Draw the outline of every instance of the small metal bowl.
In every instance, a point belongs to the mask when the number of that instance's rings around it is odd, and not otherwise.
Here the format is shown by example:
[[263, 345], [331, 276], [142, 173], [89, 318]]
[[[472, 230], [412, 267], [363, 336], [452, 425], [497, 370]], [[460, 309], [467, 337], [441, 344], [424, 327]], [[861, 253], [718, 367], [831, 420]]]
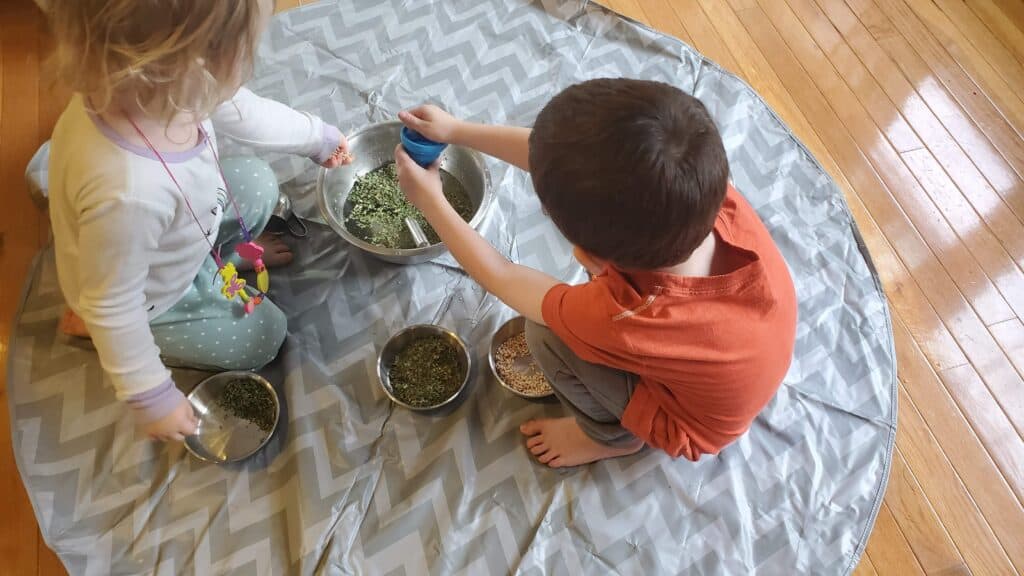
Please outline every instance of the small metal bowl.
[[[447, 405], [456, 399], [466, 387], [469, 381], [472, 364], [472, 358], [466, 345], [458, 335], [440, 326], [429, 324], [412, 325], [402, 330], [390, 337], [378, 355], [377, 368], [378, 380], [384, 392], [394, 403], [413, 411], [432, 411]], [[394, 362], [397, 355], [415, 340], [432, 336], [439, 336], [445, 339], [458, 350], [459, 363], [464, 375], [462, 383], [450, 397], [435, 405], [429, 406], [412, 406], [395, 397], [389, 377], [389, 371]]]
[[[251, 456], [264, 447], [272, 436], [277, 427], [281, 409], [279, 399], [273, 387], [267, 380], [255, 373], [244, 371], [230, 371], [214, 375], [200, 382], [187, 396], [194, 410], [199, 422], [196, 434], [187, 437], [185, 441], [186, 449], [200, 460], [221, 464], [238, 462]], [[273, 401], [273, 426], [269, 432], [263, 431], [250, 421], [239, 418], [226, 411], [219, 403], [227, 383], [238, 379], [245, 380], [268, 391]]]
[[500, 385], [510, 392], [520, 397], [533, 400], [547, 398], [553, 395], [554, 391], [537, 395], [532, 395], [526, 394], [515, 389], [504, 381], [497, 368], [497, 363], [496, 358], [499, 347], [507, 340], [521, 333], [525, 332], [526, 320], [524, 316], [518, 316], [509, 320], [497, 329], [492, 337], [490, 347], [488, 353], [488, 361], [492, 373]]
[[[346, 227], [346, 218], [351, 209], [348, 197], [357, 179], [370, 172], [394, 160], [394, 150], [400, 139], [402, 123], [394, 121], [369, 125], [348, 136], [349, 151], [356, 157], [351, 165], [328, 169], [321, 168], [318, 174], [316, 197], [321, 214], [331, 228], [349, 243], [382, 260], [398, 264], [417, 264], [435, 259], [447, 253], [447, 248], [442, 242], [420, 248], [393, 249], [380, 246], [364, 241]], [[469, 196], [475, 212], [469, 223], [477, 231], [481, 230], [494, 198], [489, 171], [481, 154], [473, 150], [450, 144], [441, 157], [441, 167], [460, 182]]]

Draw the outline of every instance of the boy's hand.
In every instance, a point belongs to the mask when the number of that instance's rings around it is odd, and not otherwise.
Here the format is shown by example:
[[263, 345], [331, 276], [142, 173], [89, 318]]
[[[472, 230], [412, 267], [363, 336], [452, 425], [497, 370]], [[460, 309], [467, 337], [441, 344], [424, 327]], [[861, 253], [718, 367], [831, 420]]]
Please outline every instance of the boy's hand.
[[190, 404], [187, 399], [182, 399], [176, 408], [167, 416], [143, 426], [143, 432], [152, 439], [162, 441], [184, 441], [185, 436], [194, 434], [198, 425], [198, 421]]
[[395, 150], [396, 169], [400, 187], [408, 200], [422, 212], [427, 212], [427, 207], [438, 201], [445, 202], [439, 171], [439, 164], [436, 162], [426, 169], [422, 168], [411, 159], [400, 143]]
[[464, 121], [456, 118], [436, 106], [430, 105], [423, 105], [399, 113], [399, 119], [409, 128], [418, 132], [428, 139], [438, 142], [468, 147], [509, 163], [529, 172], [529, 145], [530, 129], [505, 126], [493, 126]]
[[462, 122], [437, 106], [431, 105], [423, 105], [399, 113], [399, 118], [406, 126], [427, 138], [436, 142], [451, 143], [457, 129]]

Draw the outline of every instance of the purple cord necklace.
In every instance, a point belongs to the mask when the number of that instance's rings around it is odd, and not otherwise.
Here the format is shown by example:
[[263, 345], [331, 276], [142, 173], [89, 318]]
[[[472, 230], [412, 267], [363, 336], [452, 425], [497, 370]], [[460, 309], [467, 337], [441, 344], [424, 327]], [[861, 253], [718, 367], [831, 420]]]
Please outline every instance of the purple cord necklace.
[[[239, 277], [234, 263], [222, 261], [220, 250], [214, 246], [207, 233], [203, 231], [202, 225], [186, 193], [170, 169], [163, 157], [132, 118], [125, 114], [129, 122], [160, 162], [182, 196], [193, 219], [210, 248], [210, 253], [218, 267], [218, 273], [222, 280], [221, 294], [230, 301], [237, 297], [242, 301], [244, 312], [251, 313], [263, 300], [269, 287], [269, 275], [262, 259], [264, 249], [255, 243], [248, 228], [245, 223], [238, 205], [228, 184], [217, 152], [212, 144], [209, 145], [223, 183], [226, 194], [234, 210], [245, 241], [236, 247], [236, 252], [244, 259], [251, 262], [257, 275], [257, 289], [247, 286], [245, 280]], [[200, 125], [198, 130], [207, 143], [211, 142], [210, 137]], [[247, 288], [256, 292], [251, 298], [246, 291]]]

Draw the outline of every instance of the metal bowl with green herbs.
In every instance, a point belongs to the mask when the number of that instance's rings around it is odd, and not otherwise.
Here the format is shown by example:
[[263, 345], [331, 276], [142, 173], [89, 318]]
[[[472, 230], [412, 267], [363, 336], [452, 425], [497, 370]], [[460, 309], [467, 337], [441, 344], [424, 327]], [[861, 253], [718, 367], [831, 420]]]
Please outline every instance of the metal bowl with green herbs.
[[468, 384], [472, 361], [467, 346], [456, 334], [439, 326], [428, 324], [422, 324], [405, 328], [391, 337], [378, 355], [377, 371], [380, 384], [384, 392], [394, 403], [414, 411], [426, 411], [438, 409], [454, 401]]
[[[402, 264], [412, 264], [431, 260], [444, 254], [447, 249], [417, 209], [408, 202], [398, 187], [394, 166], [394, 149], [400, 141], [401, 122], [386, 122], [368, 126], [349, 135], [349, 148], [355, 159], [352, 164], [337, 168], [320, 170], [317, 186], [317, 197], [321, 213], [331, 228], [351, 244], [385, 261]], [[480, 230], [493, 200], [489, 174], [482, 156], [475, 151], [457, 146], [449, 146], [441, 157], [440, 164], [443, 189], [446, 196], [462, 217], [475, 229]], [[422, 248], [416, 247], [404, 222], [407, 215], [418, 221], [431, 244]]]
[[188, 451], [199, 459], [220, 464], [238, 462], [251, 456], [263, 448], [272, 436], [278, 425], [280, 414], [280, 403], [276, 392], [271, 384], [258, 374], [246, 371], [230, 371], [213, 375], [199, 383], [187, 396], [199, 422], [196, 433], [186, 438], [185, 445]]

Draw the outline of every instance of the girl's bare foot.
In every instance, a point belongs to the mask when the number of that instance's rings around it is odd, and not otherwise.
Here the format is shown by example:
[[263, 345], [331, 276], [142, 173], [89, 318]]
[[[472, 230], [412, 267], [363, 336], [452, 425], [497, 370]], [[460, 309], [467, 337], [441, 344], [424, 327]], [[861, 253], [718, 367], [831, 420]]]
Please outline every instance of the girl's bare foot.
[[638, 440], [636, 444], [623, 447], [612, 447], [596, 442], [584, 433], [573, 417], [532, 420], [521, 425], [520, 430], [527, 438], [527, 448], [540, 462], [554, 468], [576, 466], [604, 459], [628, 455], [638, 452], [643, 446], [643, 442]]
[[59, 330], [66, 335], [81, 338], [91, 338], [88, 330], [83, 320], [68, 307], [64, 313], [59, 323]]
[[[264, 263], [267, 268], [272, 268], [287, 265], [293, 260], [293, 255], [290, 248], [280, 237], [268, 233], [264, 233], [254, 239], [254, 243], [262, 247], [264, 251], [262, 258]], [[236, 268], [240, 271], [248, 271], [253, 269], [253, 264], [249, 261], [243, 259]]]

